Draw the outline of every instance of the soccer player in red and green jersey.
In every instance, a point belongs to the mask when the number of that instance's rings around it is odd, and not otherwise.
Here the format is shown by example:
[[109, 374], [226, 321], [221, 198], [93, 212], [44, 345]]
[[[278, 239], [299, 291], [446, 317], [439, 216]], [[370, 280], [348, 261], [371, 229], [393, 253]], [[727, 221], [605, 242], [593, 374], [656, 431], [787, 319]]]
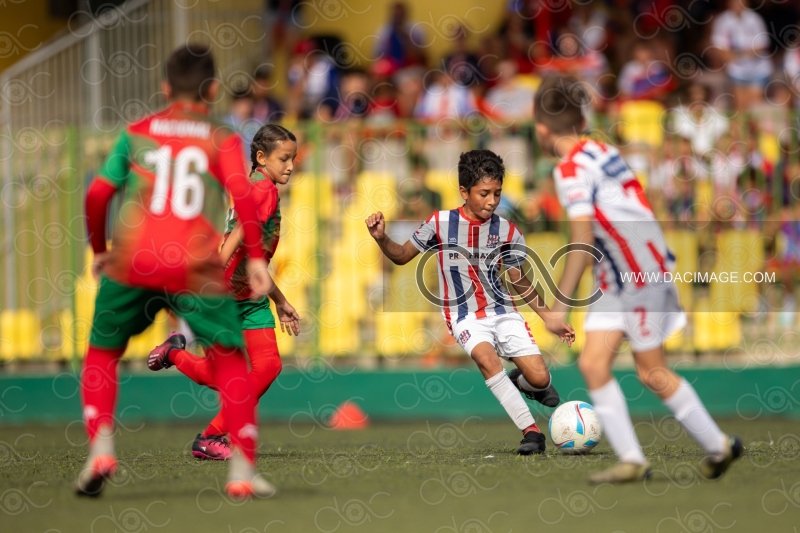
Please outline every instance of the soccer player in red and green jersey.
[[[147, 329], [160, 309], [168, 308], [186, 320], [207, 352], [214, 381], [222, 399], [222, 411], [229, 426], [233, 451], [226, 490], [230, 497], [271, 496], [275, 488], [254, 470], [257, 429], [255, 423], [256, 399], [248, 378], [240, 318], [224, 277], [223, 265], [216, 254], [230, 192], [239, 215], [249, 258], [247, 268], [255, 295], [268, 294], [273, 288], [260, 240], [261, 234], [243, 160], [241, 140], [229, 127], [210, 119], [208, 102], [214, 100], [218, 87], [213, 59], [206, 45], [187, 45], [179, 48], [169, 57], [162, 89], [170, 104], [164, 109], [125, 127], [87, 193], [86, 208], [88, 232], [95, 255], [91, 270], [100, 280], [88, 352], [81, 377], [84, 421], [89, 435], [89, 457], [74, 486], [79, 495], [98, 496], [106, 479], [116, 472], [113, 436], [114, 413], [118, 387], [117, 366], [130, 337]], [[114, 214], [113, 247], [106, 251], [106, 217], [110, 200], [119, 189], [123, 197], [120, 209]]]
[[[270, 297], [273, 301], [281, 324], [281, 329], [291, 335], [299, 334], [299, 316], [276, 285], [269, 298], [252, 299], [253, 292], [245, 269], [247, 250], [241, 245], [244, 234], [237, 212], [232, 207], [224, 242], [220, 254], [221, 261], [227, 265], [226, 272], [243, 324], [245, 343], [251, 366], [250, 376], [257, 397], [262, 396], [277, 377], [282, 368], [275, 332], [275, 319], [270, 308]], [[273, 257], [279, 241], [281, 217], [277, 184], [287, 185], [293, 170], [297, 149], [296, 137], [280, 125], [266, 124], [259, 129], [250, 146], [252, 163], [251, 188], [259, 221], [262, 225], [262, 245], [268, 262]], [[184, 350], [186, 339], [181, 333], [173, 333], [151, 352], [148, 362], [149, 369], [156, 371], [175, 365], [180, 371], [197, 383], [214, 388], [210, 360]], [[225, 460], [230, 458], [231, 450], [226, 436], [229, 432], [229, 426], [223, 414], [219, 412], [202, 434], [197, 435], [192, 447], [193, 455], [200, 459]]]

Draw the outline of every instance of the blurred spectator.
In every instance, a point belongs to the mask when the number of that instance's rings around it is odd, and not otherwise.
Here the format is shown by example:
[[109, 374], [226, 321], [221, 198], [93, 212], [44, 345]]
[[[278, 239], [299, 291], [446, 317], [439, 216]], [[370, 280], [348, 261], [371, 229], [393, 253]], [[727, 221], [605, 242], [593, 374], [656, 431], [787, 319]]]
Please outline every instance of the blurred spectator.
[[650, 43], [643, 41], [639, 41], [634, 45], [632, 59], [623, 66], [618, 79], [618, 88], [623, 98], [631, 100], [656, 100], [663, 101], [668, 93], [674, 89], [676, 85], [671, 75], [662, 62], [655, 60]]
[[[730, 135], [725, 134], [719, 140], [715, 150], [708, 152], [709, 171], [714, 187], [714, 198], [719, 199], [723, 198], [732, 199], [734, 203], [738, 203], [739, 194], [738, 187], [738, 177], [745, 169], [748, 163], [747, 158], [746, 147], [737, 142], [732, 142]], [[729, 209], [721, 202], [714, 202], [719, 209]], [[730, 218], [733, 213], [724, 213], [725, 217]]]
[[368, 80], [365, 72], [357, 69], [353, 69], [342, 74], [338, 91], [332, 96], [324, 98], [319, 104], [318, 117], [325, 121], [341, 122], [353, 118], [362, 118], [366, 116], [370, 108], [371, 100], [368, 94]]
[[440, 194], [425, 185], [425, 176], [428, 171], [428, 164], [424, 157], [417, 155], [412, 155], [411, 159], [412, 169], [412, 177], [402, 181], [399, 185], [398, 191], [402, 200], [399, 216], [400, 219], [417, 221], [426, 219], [431, 213], [442, 209], [442, 198]]
[[769, 57], [770, 38], [765, 24], [761, 16], [748, 8], [749, 0], [728, 0], [728, 9], [714, 19], [711, 38], [712, 45], [720, 50], [722, 59], [727, 63], [727, 74], [734, 87], [735, 104], [737, 109], [746, 110], [750, 105], [759, 102], [763, 97], [762, 92], [772, 73], [773, 67]]
[[491, 114], [509, 120], [531, 120], [533, 116], [533, 98], [535, 91], [528, 85], [521, 83], [517, 75], [517, 65], [513, 61], [507, 60], [498, 64], [497, 71], [497, 84], [486, 93], [485, 99], [487, 106], [487, 111]]
[[469, 87], [483, 82], [479, 62], [478, 56], [472, 52], [468, 50], [467, 43], [468, 34], [465, 26], [459, 26], [453, 44], [453, 49], [446, 57], [444, 61], [445, 68], [457, 83]]
[[692, 148], [696, 154], [701, 156], [713, 148], [720, 137], [729, 130], [729, 120], [711, 106], [708, 101], [709, 91], [707, 87], [698, 83], [693, 83], [688, 90], [689, 105], [685, 106], [680, 106], [672, 111], [672, 132], [690, 140]]
[[519, 72], [531, 72], [533, 69], [533, 65], [529, 57], [529, 48], [533, 42], [534, 34], [531, 27], [521, 14], [510, 9], [505, 19], [498, 31], [497, 36], [506, 43], [507, 51], [507, 57], [517, 63]]
[[677, 175], [675, 182], [675, 195], [670, 202], [670, 210], [671, 218], [680, 226], [684, 226], [688, 223], [694, 220], [694, 209], [696, 204], [694, 190], [694, 181], [686, 178], [685, 176]]
[[[537, 231], [560, 231], [559, 224], [564, 215], [560, 202], [555, 191], [555, 185], [551, 174], [537, 182], [536, 188], [531, 196], [525, 206], [525, 218], [530, 221], [534, 222]], [[528, 227], [529, 231], [535, 229]]]
[[253, 120], [254, 101], [250, 89], [247, 88], [238, 90], [233, 93], [233, 98], [229, 115], [225, 118], [225, 122], [232, 126], [242, 137], [246, 153], [249, 158], [249, 146], [256, 132], [263, 123]]
[[281, 105], [274, 99], [270, 97], [270, 91], [274, 85], [272, 81], [271, 70], [268, 66], [261, 66], [256, 70], [254, 80], [251, 87], [252, 101], [252, 118], [257, 122], [261, 124], [280, 121], [283, 117], [285, 113]]
[[558, 39], [556, 46], [558, 57], [541, 70], [548, 71], [555, 71], [572, 75], [594, 87], [597, 92], [601, 92], [601, 77], [608, 72], [608, 62], [603, 54], [595, 50], [585, 48], [574, 34], [565, 31]]
[[463, 117], [476, 109], [476, 100], [474, 95], [464, 86], [454, 82], [448, 74], [440, 72], [433, 72], [433, 82], [425, 88], [424, 94], [415, 111], [416, 117], [426, 120], [434, 121], [444, 118], [450, 118], [457, 119]]
[[424, 70], [418, 67], [410, 67], [397, 71], [394, 77], [394, 83], [397, 88], [397, 114], [399, 118], [412, 118], [424, 92], [423, 83]]
[[425, 65], [426, 61], [423, 47], [427, 45], [425, 35], [420, 25], [411, 23], [408, 19], [408, 6], [403, 2], [394, 2], [390, 8], [390, 20], [378, 30], [378, 41], [375, 46], [375, 56], [381, 58], [388, 58], [401, 67], [412, 65]]
[[800, 104], [800, 98], [797, 97], [800, 92], [800, 46], [797, 46], [787, 49], [784, 56], [783, 65], [784, 73], [787, 79], [787, 85], [793, 94], [795, 103], [795, 105]]
[[599, 51], [605, 48], [607, 38], [606, 29], [608, 18], [605, 12], [600, 6], [600, 2], [588, 3], [576, 3], [568, 23], [570, 29], [578, 38], [583, 43], [586, 48]]
[[291, 111], [303, 120], [316, 114], [318, 104], [325, 98], [335, 98], [337, 89], [339, 85], [339, 74], [334, 63], [330, 57], [320, 49], [316, 42], [310, 39], [298, 43], [290, 60], [288, 78], [290, 89]]

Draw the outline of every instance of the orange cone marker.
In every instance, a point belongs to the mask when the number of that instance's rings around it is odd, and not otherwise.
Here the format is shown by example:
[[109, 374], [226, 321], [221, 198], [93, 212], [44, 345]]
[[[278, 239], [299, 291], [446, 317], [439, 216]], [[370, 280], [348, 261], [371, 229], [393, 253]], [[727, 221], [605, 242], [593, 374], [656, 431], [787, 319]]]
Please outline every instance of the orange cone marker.
[[353, 430], [366, 428], [369, 424], [369, 418], [358, 405], [350, 401], [346, 401], [340, 405], [331, 417], [328, 423], [331, 429], [338, 430]]

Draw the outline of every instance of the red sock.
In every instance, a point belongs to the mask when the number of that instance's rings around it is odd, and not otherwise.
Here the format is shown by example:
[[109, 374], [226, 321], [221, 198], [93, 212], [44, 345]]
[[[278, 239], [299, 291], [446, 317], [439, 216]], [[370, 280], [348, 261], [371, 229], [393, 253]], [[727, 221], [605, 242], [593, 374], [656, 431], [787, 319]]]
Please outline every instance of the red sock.
[[169, 359], [178, 369], [181, 372], [196, 383], [217, 390], [215, 383], [210, 361], [208, 357], [200, 357], [184, 350], [172, 349], [169, 354]]
[[257, 436], [257, 428], [255, 424], [255, 415], [256, 397], [253, 392], [252, 382], [248, 374], [246, 360], [243, 352], [234, 348], [225, 348], [215, 345], [207, 350], [207, 357], [210, 363], [214, 377], [214, 382], [219, 392], [222, 406], [221, 413], [227, 422], [231, 444], [239, 449], [248, 460], [254, 461]]
[[523, 435], [525, 435], [529, 432], [534, 431], [532, 432], [542, 433], [536, 424], [537, 423], [534, 423], [523, 430]]
[[83, 366], [81, 377], [81, 387], [83, 403], [83, 414], [87, 432], [91, 443], [94, 438], [100, 426], [106, 424], [113, 426], [118, 387], [117, 363], [124, 353], [125, 348], [107, 349], [90, 345]]
[[[278, 350], [274, 327], [254, 330], [244, 330], [245, 341], [251, 364], [251, 370], [250, 374], [256, 397], [260, 398], [268, 389], [277, 377], [282, 369], [282, 364]], [[229, 433], [223, 416], [220, 411], [203, 432], [203, 436], [222, 435]]]

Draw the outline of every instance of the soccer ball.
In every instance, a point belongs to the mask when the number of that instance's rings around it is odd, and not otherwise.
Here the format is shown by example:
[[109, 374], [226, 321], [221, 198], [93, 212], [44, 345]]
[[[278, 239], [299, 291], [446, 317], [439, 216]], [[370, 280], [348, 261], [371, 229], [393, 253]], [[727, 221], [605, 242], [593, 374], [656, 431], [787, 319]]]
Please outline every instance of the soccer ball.
[[572, 401], [560, 405], [553, 413], [549, 421], [549, 433], [554, 445], [565, 453], [574, 454], [587, 453], [600, 442], [602, 433], [599, 419], [593, 407], [589, 403], [578, 401]]

